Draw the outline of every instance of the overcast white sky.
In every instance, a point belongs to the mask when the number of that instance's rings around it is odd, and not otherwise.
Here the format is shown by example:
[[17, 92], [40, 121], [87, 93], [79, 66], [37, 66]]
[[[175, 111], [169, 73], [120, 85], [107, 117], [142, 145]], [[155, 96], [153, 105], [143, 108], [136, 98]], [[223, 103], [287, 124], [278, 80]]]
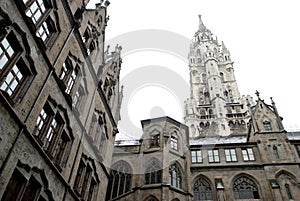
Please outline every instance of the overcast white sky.
[[[201, 14], [205, 25], [218, 37], [219, 41], [223, 41], [231, 53], [231, 57], [234, 62], [235, 73], [241, 94], [255, 96], [254, 92], [257, 90], [261, 92], [261, 98], [270, 103], [270, 96], [276, 102], [280, 115], [284, 118], [283, 122], [287, 130], [300, 130], [300, 124], [300, 76], [299, 52], [300, 42], [300, 4], [298, 0], [192, 0], [176, 0], [110, 0], [111, 4], [108, 8], [109, 19], [106, 35], [107, 40], [118, 38], [119, 35], [137, 30], [150, 29], [167, 30], [191, 39], [198, 26], [198, 14]], [[176, 96], [162, 87], [141, 86], [131, 96], [129, 104], [121, 106], [128, 108], [129, 116], [133, 124], [139, 126], [139, 120], [150, 118], [154, 108], [157, 113], [157, 108], [162, 108], [165, 114], [182, 122], [182, 113]], [[189, 79], [188, 65], [177, 57], [175, 57], [168, 53], [160, 53], [156, 51], [141, 51], [123, 56], [123, 60], [121, 80], [131, 72], [145, 65], [160, 65], [168, 68], [172, 68], [186, 80]], [[158, 96], [162, 102], [156, 101]], [[126, 85], [124, 89], [126, 94]]]

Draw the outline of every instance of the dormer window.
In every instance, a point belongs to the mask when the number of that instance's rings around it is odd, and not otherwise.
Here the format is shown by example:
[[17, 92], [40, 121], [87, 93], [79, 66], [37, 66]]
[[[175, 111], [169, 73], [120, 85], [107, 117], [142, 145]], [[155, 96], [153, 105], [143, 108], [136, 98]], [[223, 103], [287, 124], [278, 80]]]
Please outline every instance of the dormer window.
[[265, 131], [272, 131], [271, 123], [267, 121], [263, 122], [263, 123]]

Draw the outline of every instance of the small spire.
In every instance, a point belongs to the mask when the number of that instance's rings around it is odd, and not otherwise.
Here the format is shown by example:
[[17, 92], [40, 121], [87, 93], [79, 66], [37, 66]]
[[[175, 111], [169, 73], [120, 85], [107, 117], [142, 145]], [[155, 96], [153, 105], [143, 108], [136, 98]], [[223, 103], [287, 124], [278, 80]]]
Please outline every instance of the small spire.
[[255, 94], [257, 95], [258, 99], [260, 99], [260, 92], [259, 92], [256, 90]]
[[228, 51], [228, 50], [225, 45], [224, 41], [222, 41], [222, 50], [224, 51]]
[[206, 28], [201, 18], [203, 16], [199, 15], [198, 14], [199, 18], [199, 31], [205, 31], [206, 29]]
[[274, 102], [272, 97], [270, 97], [271, 101], [271, 104], [274, 105], [275, 105], [275, 102]]

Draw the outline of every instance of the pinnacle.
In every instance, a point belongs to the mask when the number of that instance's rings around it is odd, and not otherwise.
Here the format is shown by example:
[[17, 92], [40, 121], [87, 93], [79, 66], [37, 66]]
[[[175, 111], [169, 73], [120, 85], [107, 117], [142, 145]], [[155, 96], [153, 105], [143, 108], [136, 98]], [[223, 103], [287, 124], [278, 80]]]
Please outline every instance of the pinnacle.
[[199, 15], [199, 31], [206, 31], [207, 29], [204, 24], [201, 18], [202, 17], [199, 13], [198, 17]]

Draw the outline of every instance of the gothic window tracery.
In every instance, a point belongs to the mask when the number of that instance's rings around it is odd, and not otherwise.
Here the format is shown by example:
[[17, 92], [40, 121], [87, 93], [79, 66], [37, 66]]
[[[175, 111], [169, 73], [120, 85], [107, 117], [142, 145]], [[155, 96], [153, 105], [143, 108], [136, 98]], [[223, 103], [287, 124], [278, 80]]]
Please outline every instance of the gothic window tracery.
[[181, 171], [179, 169], [178, 165], [174, 164], [170, 166], [169, 171], [169, 184], [178, 188], [182, 188], [182, 178]]
[[194, 200], [195, 201], [204, 201], [213, 200], [212, 189], [209, 181], [203, 177], [201, 177], [197, 179], [193, 186]]
[[234, 198], [237, 199], [259, 199], [258, 187], [257, 186], [255, 182], [251, 179], [245, 176], [241, 176], [235, 180], [233, 186]]
[[151, 195], [152, 196], [150, 196], [143, 201], [157, 201], [159, 200], [155, 197]]
[[115, 198], [131, 190], [131, 179], [132, 169], [129, 164], [124, 161], [120, 161], [118, 162], [112, 166], [111, 171], [111, 175], [108, 186], [111, 186], [111, 188], [109, 189], [107, 194], [108, 200]]
[[150, 162], [147, 167], [145, 173], [145, 184], [152, 184], [161, 183], [162, 179], [162, 172], [160, 164], [157, 159], [151, 159]]

